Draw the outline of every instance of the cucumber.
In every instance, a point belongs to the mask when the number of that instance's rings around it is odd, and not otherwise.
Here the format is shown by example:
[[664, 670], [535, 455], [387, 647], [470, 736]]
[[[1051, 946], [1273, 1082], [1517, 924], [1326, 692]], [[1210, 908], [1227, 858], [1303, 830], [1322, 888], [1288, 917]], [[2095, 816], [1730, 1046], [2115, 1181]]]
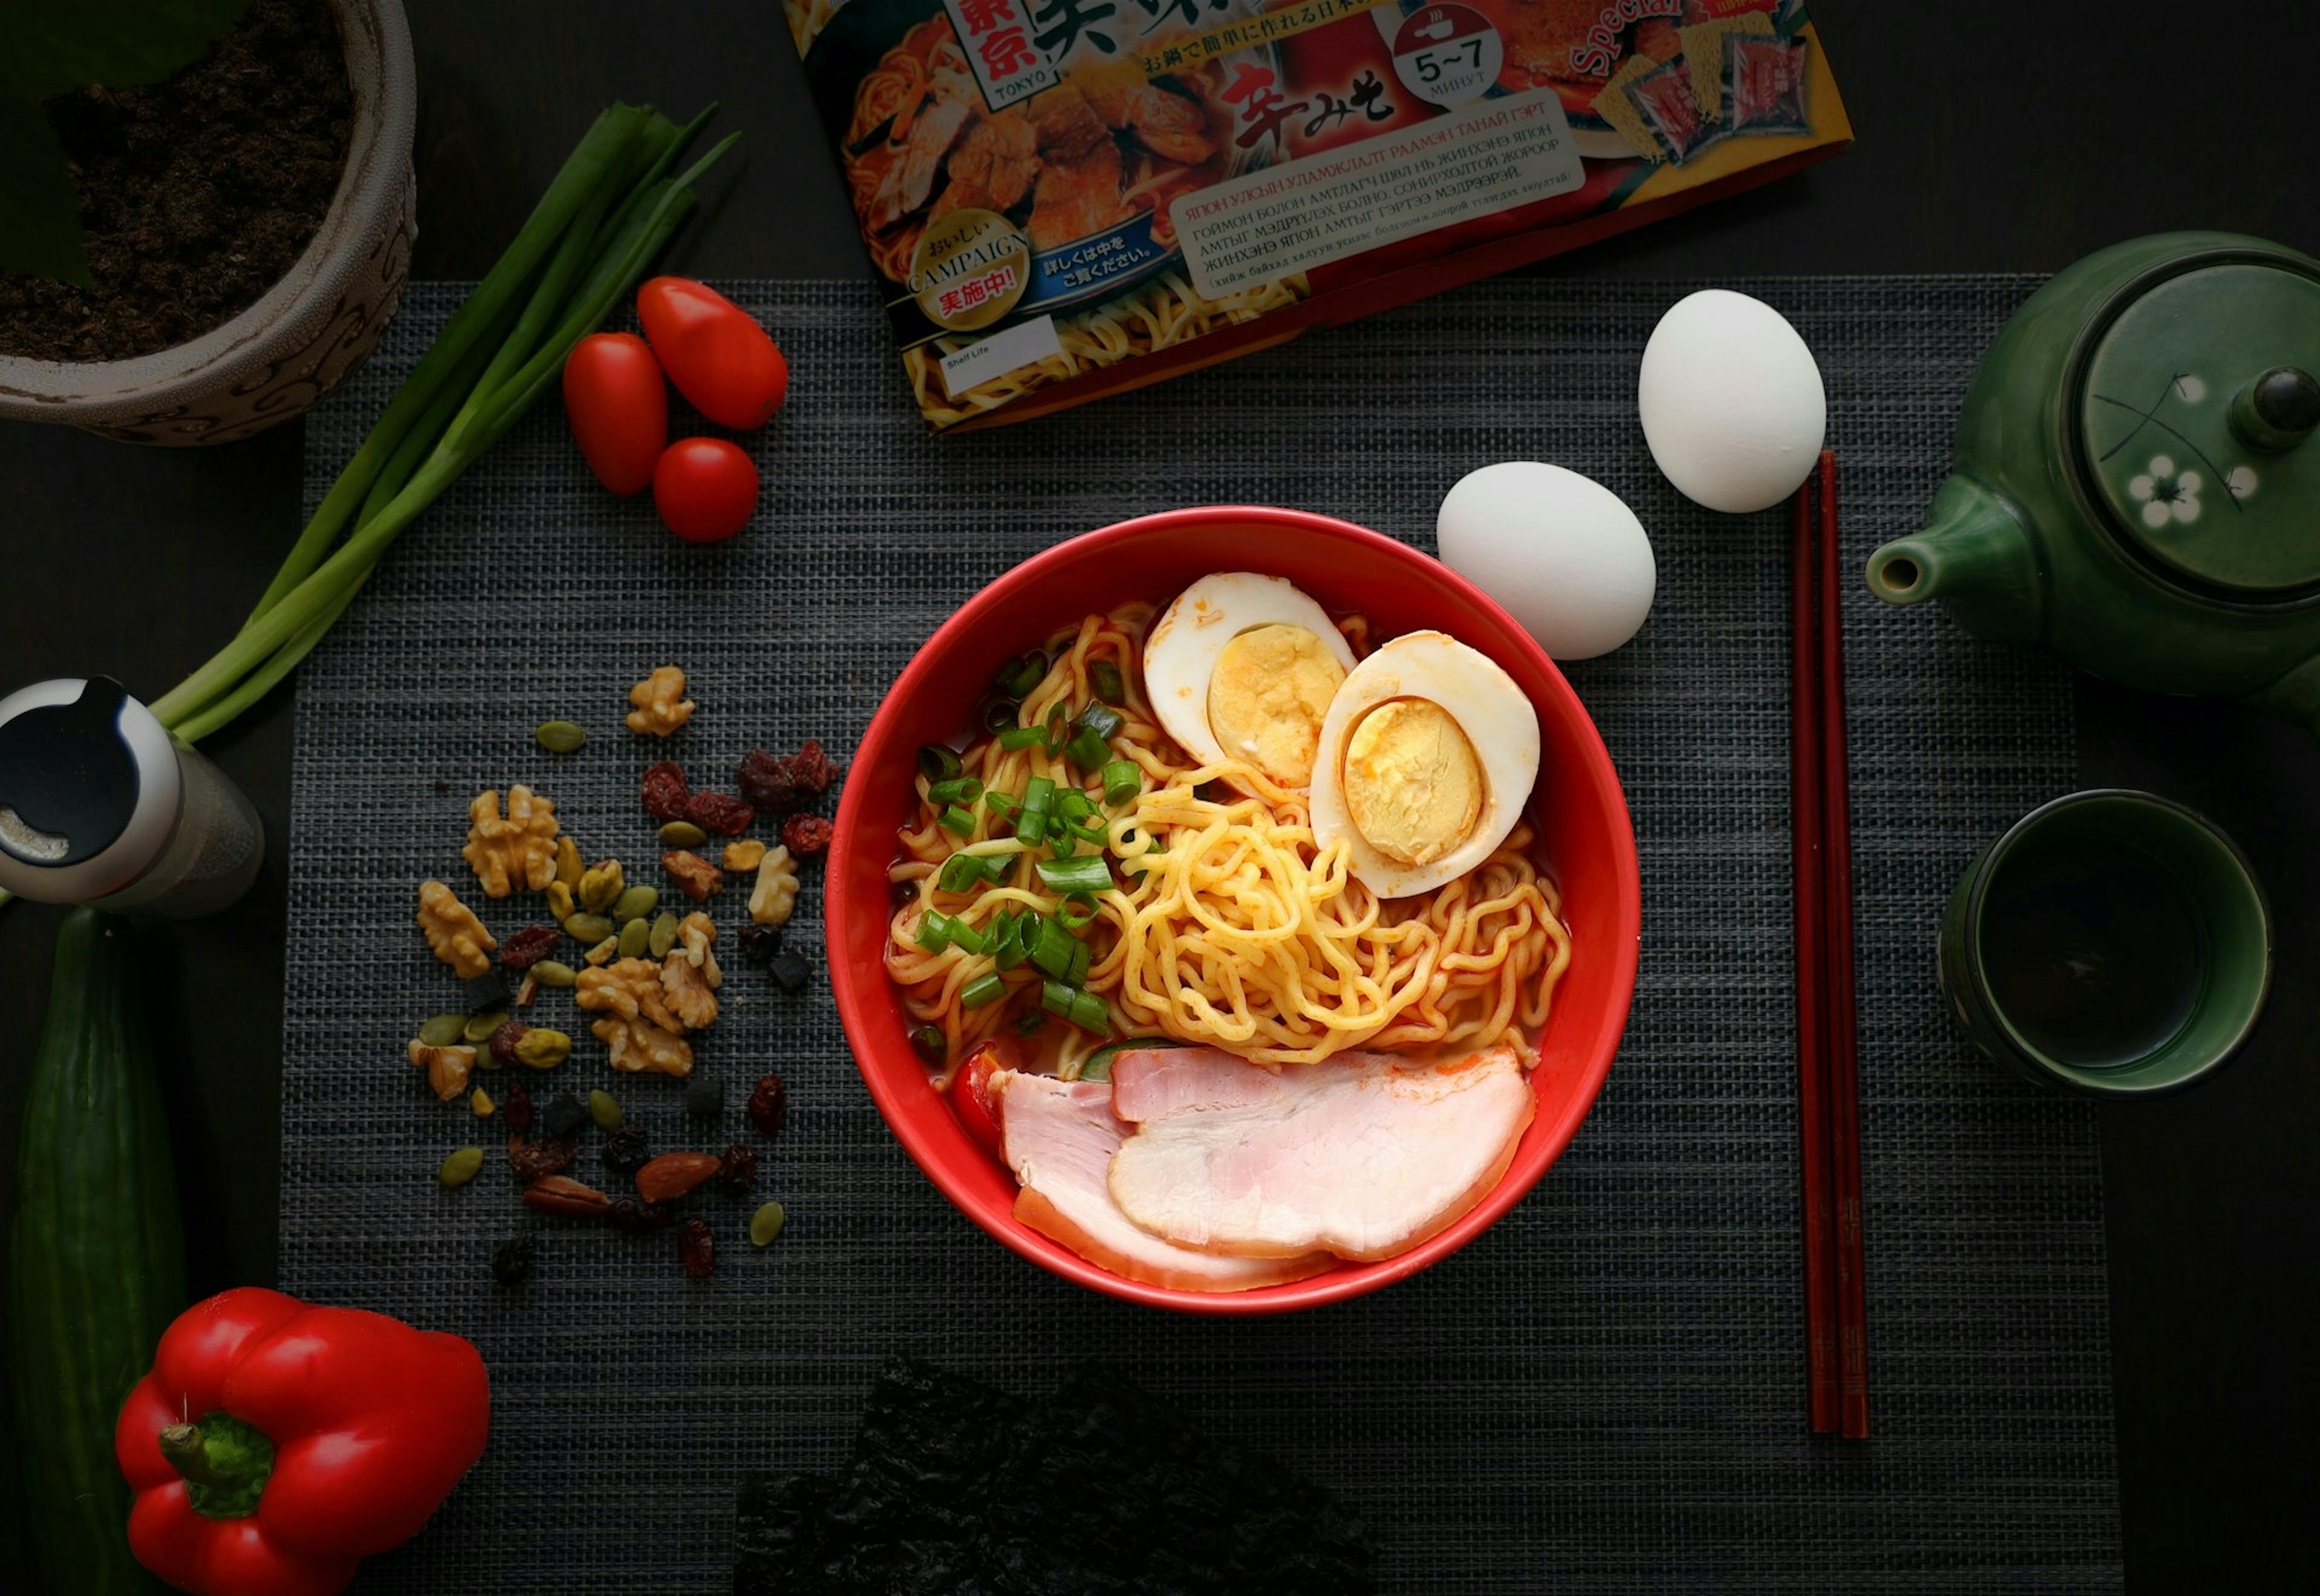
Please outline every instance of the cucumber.
[[156, 1058], [144, 1019], [126, 922], [84, 906], [67, 913], [58, 934], [48, 1011], [32, 1057], [17, 1156], [8, 1312], [13, 1402], [30, 1537], [43, 1590], [90, 1596], [152, 1591], [159, 1586], [136, 1563], [125, 1537], [131, 1495], [114, 1461], [113, 1428], [123, 1400], [150, 1366], [159, 1337], [186, 1302], [183, 1234]]

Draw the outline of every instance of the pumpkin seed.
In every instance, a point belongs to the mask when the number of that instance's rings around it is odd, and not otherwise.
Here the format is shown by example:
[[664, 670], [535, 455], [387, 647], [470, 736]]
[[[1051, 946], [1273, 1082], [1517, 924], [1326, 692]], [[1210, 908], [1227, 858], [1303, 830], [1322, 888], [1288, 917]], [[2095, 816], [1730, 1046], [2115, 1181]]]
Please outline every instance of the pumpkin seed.
[[617, 953], [618, 940], [616, 936], [608, 936], [586, 951], [584, 957], [584, 962], [592, 966], [602, 966], [610, 961]]
[[645, 884], [637, 884], [627, 887], [613, 902], [606, 912], [616, 922], [624, 924], [629, 920], [649, 915], [657, 905], [659, 895], [657, 888]]
[[448, 1047], [460, 1042], [467, 1021], [465, 1014], [446, 1013], [436, 1015], [423, 1023], [417, 1033], [418, 1038], [422, 1044], [431, 1047]]
[[496, 1106], [492, 1097], [479, 1085], [473, 1091], [470, 1100], [471, 1111], [477, 1119], [489, 1118], [494, 1112]]
[[572, 1043], [567, 1034], [551, 1029], [534, 1028], [515, 1042], [512, 1050], [518, 1062], [536, 1070], [552, 1069], [566, 1059], [571, 1052]]
[[679, 935], [680, 922], [677, 916], [672, 912], [663, 911], [650, 927], [648, 948], [651, 957], [656, 959], [664, 958], [674, 947]]
[[612, 920], [602, 913], [575, 913], [561, 923], [565, 932], [584, 945], [593, 945], [616, 933], [617, 928]]
[[574, 839], [567, 834], [559, 837], [557, 848], [557, 865], [555, 880], [569, 890], [576, 887], [585, 870], [584, 861]]
[[575, 984], [576, 974], [568, 965], [557, 961], [544, 960], [533, 966], [530, 973], [542, 985], [556, 988], [570, 988]]
[[463, 1038], [469, 1043], [485, 1043], [499, 1026], [507, 1022], [511, 1016], [504, 1011], [495, 1011], [474, 1016], [464, 1021]]
[[780, 1202], [767, 1202], [760, 1206], [752, 1216], [748, 1229], [749, 1238], [754, 1246], [761, 1248], [768, 1246], [780, 1236], [785, 1223], [785, 1210]]
[[590, 1115], [600, 1129], [610, 1131], [621, 1129], [624, 1122], [624, 1117], [619, 1105], [610, 1093], [601, 1090], [593, 1090], [588, 1093], [587, 1105]]
[[472, 1180], [481, 1168], [484, 1159], [483, 1150], [476, 1146], [458, 1149], [447, 1156], [439, 1167], [437, 1177], [441, 1186], [448, 1188], [458, 1187]]
[[672, 848], [696, 848], [707, 840], [707, 833], [700, 826], [685, 821], [672, 821], [661, 826], [658, 832], [659, 840], [665, 847]]
[[639, 917], [628, 920], [621, 927], [618, 936], [617, 949], [622, 958], [634, 958], [643, 957], [649, 943], [650, 927], [645, 920]]
[[552, 720], [540, 724], [535, 730], [535, 739], [543, 748], [555, 753], [573, 753], [584, 747], [587, 739], [586, 730], [577, 723], [566, 720]]

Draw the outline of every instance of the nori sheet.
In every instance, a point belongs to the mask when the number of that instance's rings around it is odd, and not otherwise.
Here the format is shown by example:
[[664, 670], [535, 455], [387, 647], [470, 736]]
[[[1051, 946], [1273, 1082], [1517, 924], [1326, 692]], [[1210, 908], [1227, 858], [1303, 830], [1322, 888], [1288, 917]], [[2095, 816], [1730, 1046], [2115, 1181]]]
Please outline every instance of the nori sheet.
[[1075, 1367], [1050, 1399], [1028, 1401], [916, 1359], [891, 1358], [872, 1389], [850, 1461], [835, 1474], [753, 1474], [741, 1483], [735, 1582], [736, 1596], [1210, 1596], [1217, 1592], [1263, 1591], [1271, 1596], [1347, 1596], [1374, 1591], [1374, 1544], [1366, 1525], [1337, 1497], [1246, 1448], [1202, 1437], [1174, 1410], [1101, 1362]]

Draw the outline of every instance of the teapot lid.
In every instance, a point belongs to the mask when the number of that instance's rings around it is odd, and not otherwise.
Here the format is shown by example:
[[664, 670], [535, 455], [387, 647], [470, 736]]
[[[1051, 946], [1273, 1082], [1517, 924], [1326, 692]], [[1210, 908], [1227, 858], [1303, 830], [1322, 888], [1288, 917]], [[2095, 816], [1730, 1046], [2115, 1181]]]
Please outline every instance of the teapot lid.
[[2127, 542], [2173, 572], [2245, 598], [2273, 597], [2320, 584], [2320, 280], [2287, 256], [2270, 263], [2243, 259], [2194, 267], [2153, 286], [2125, 304], [2098, 337], [2080, 369], [2080, 427], [2089, 485]]

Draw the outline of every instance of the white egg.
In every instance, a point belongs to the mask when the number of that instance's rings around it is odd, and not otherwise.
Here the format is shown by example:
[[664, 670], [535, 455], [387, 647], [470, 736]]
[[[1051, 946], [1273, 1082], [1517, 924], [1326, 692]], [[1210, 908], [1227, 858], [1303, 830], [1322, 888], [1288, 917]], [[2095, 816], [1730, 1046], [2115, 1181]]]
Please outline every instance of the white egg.
[[1482, 467], [1463, 477], [1444, 498], [1436, 530], [1441, 559], [1505, 608], [1556, 659], [1581, 659], [1609, 652], [1629, 640], [1647, 618], [1655, 592], [1655, 564], [1648, 538], [1636, 516], [1616, 494], [1583, 476], [1550, 464], [1514, 460]]
[[1680, 492], [1709, 509], [1743, 514], [1770, 508], [1791, 495], [1814, 468], [1826, 435], [1826, 396], [1817, 362], [1804, 340], [1778, 312], [1750, 295], [1711, 288], [1690, 295], [1664, 313], [1647, 342], [1639, 374], [1638, 405], [1643, 430], [1657, 466]]
[[1321, 722], [1331, 697], [1355, 662], [1341, 631], [1314, 600], [1285, 579], [1247, 572], [1213, 573], [1196, 581], [1174, 601], [1147, 634], [1143, 664], [1146, 693], [1165, 731], [1188, 755], [1204, 766], [1231, 759], [1253, 765], [1278, 781], [1300, 787], [1309, 784]]
[[1311, 789], [1310, 813], [1316, 841], [1325, 848], [1341, 841], [1348, 847], [1350, 873], [1383, 898], [1400, 898], [1433, 890], [1478, 866], [1502, 842], [1520, 817], [1536, 780], [1541, 738], [1536, 711], [1517, 684], [1493, 660], [1443, 633], [1427, 630], [1404, 634], [1382, 645], [1347, 676], [1328, 709]]

